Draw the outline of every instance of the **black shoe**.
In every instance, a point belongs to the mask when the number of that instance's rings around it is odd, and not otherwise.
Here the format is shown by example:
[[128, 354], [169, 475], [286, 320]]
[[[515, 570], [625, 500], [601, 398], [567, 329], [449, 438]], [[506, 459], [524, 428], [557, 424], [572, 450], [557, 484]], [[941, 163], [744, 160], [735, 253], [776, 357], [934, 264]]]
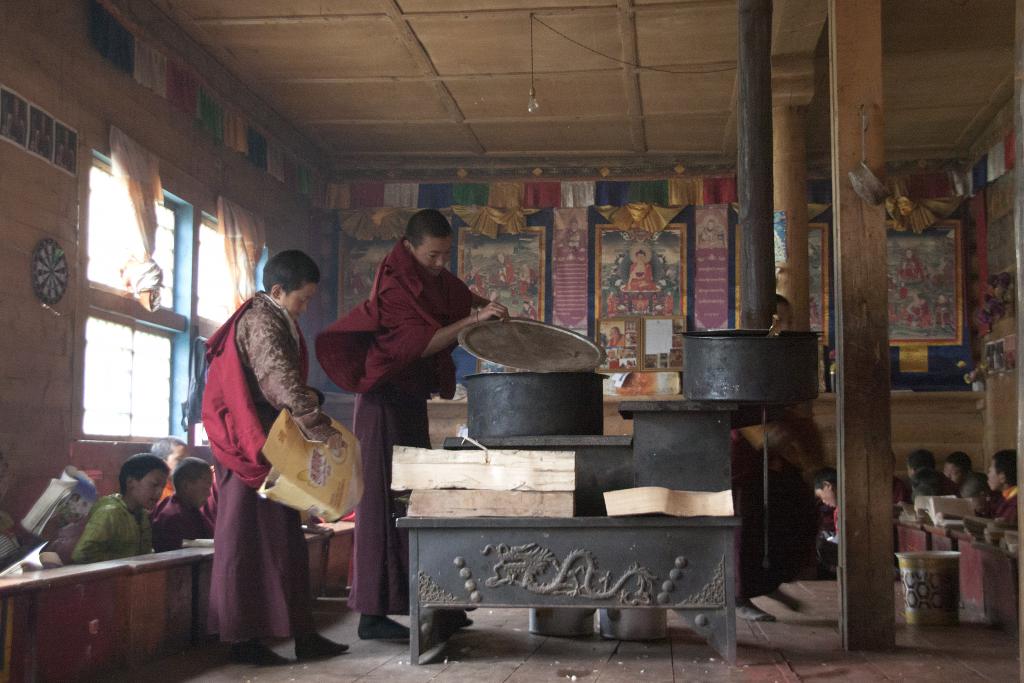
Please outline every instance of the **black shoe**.
[[295, 637], [295, 650], [297, 661], [304, 661], [331, 658], [345, 653], [349, 648], [347, 644], [333, 642], [316, 633]]
[[229, 658], [233, 663], [247, 664], [259, 666], [280, 666], [290, 664], [290, 660], [277, 654], [257, 640], [251, 640], [231, 644]]
[[409, 640], [410, 634], [408, 628], [385, 616], [364, 614], [360, 616], [358, 628], [358, 635], [361, 640]]

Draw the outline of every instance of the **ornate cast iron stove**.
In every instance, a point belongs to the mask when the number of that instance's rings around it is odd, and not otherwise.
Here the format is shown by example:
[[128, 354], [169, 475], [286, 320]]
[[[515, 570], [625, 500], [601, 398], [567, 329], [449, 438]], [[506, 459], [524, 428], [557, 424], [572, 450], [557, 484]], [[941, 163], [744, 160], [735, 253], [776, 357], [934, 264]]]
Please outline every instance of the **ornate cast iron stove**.
[[[477, 607], [674, 609], [728, 661], [735, 661], [734, 569], [733, 538], [740, 521], [734, 517], [605, 517], [602, 491], [652, 485], [699, 491], [721, 491], [731, 487], [729, 436], [730, 428], [755, 422], [759, 416], [732, 402], [624, 401], [619, 410], [634, 421], [632, 444], [628, 437], [574, 436], [505, 437], [483, 440], [485, 446], [577, 451], [576, 518], [403, 518], [397, 523], [410, 532], [411, 662], [429, 661], [439, 650], [431, 619], [436, 609]], [[448, 439], [445, 448], [462, 447], [459, 439]]]

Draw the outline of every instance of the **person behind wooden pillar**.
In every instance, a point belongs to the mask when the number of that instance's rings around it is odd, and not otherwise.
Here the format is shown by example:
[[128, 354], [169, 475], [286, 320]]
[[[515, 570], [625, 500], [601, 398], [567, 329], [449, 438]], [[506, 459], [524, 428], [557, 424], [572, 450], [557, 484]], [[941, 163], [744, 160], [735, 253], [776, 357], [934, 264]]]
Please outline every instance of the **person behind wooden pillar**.
[[[409, 638], [409, 630], [386, 615], [409, 613], [408, 534], [395, 526], [395, 518], [404, 515], [404, 506], [391, 491], [393, 446], [430, 447], [427, 401], [435, 392], [450, 400], [455, 392], [455, 368], [451, 357], [459, 332], [480, 321], [509, 318], [506, 307], [475, 295], [446, 268], [452, 245], [452, 228], [441, 212], [427, 208], [411, 216], [404, 237], [398, 241], [379, 267], [370, 298], [317, 336], [316, 354], [326, 374], [340, 387], [357, 393], [352, 428], [361, 445], [365, 492], [356, 510], [352, 587], [348, 605], [361, 614], [357, 635], [362, 639], [396, 640]], [[453, 630], [469, 623], [463, 612], [452, 613], [441, 628]]]
[[806, 331], [810, 329], [809, 304], [808, 225], [806, 180], [805, 111], [803, 107], [775, 106], [772, 113], [773, 133], [773, 170], [774, 206], [777, 211], [784, 211], [786, 218], [786, 249], [785, 278], [779, 277], [777, 289], [791, 304], [793, 317], [791, 330]]
[[[1024, 159], [1024, 0], [1016, 0], [1014, 83], [1015, 87], [1014, 100], [1015, 155], [1017, 159]], [[1014, 212], [1016, 255], [1016, 309], [1018, 313], [1016, 321], [1018, 338], [1024, 338], [1024, 316], [1018, 312], [1024, 311], [1024, 173], [1018, 172], [1015, 177]], [[1024, 363], [1017, 364], [1018, 405], [1017, 434], [1017, 470], [1021, 468], [1024, 451], [1024, 400], [1020, 400], [1020, 392], [1024, 385]], [[1018, 613], [1024, 613], [1024, 572], [1018, 572]], [[1020, 679], [1024, 681], [1024, 637], [1019, 640]], [[1024, 509], [1018, 506], [1018, 528], [1024, 528]]]
[[848, 173], [860, 167], [862, 150], [862, 111], [868, 118], [865, 142], [867, 165], [877, 174], [885, 168], [882, 105], [882, 0], [829, 0], [828, 10], [831, 118], [836, 260], [838, 389], [837, 398], [837, 449], [840, 491], [840, 518], [844, 526], [840, 544], [841, 616], [840, 631], [845, 649], [892, 649], [895, 642], [895, 613], [892, 567], [892, 477], [889, 360], [886, 272], [886, 227], [883, 207], [867, 204], [855, 193]]

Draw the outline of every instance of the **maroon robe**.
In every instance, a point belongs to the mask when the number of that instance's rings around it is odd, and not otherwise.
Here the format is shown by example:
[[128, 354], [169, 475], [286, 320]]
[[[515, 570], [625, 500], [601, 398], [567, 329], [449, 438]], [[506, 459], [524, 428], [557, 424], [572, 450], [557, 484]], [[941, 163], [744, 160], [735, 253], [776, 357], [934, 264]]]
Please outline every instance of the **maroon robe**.
[[216, 460], [215, 475], [217, 490], [214, 561], [212, 570], [208, 626], [224, 642], [239, 642], [259, 638], [285, 638], [314, 633], [307, 548], [298, 511], [260, 497], [257, 492], [270, 468], [261, 451], [266, 435], [280, 409], [288, 407], [301, 425], [303, 418], [318, 423], [324, 419], [318, 414], [305, 417], [295, 404], [309, 401], [311, 389], [298, 385], [282, 391], [278, 367], [262, 381], [275, 389], [272, 400], [261, 388], [253, 368], [246, 365], [238, 341], [239, 322], [244, 314], [252, 315], [253, 325], [263, 331], [264, 344], [269, 337], [285, 352], [275, 356], [279, 364], [287, 360], [293, 381], [305, 381], [309, 369], [306, 348], [300, 332], [297, 343], [292, 336], [284, 312], [258, 297], [247, 302], [207, 341], [209, 369], [203, 402], [203, 421]]
[[813, 561], [817, 520], [813, 490], [803, 479], [798, 469], [781, 457], [773, 457], [769, 471], [768, 526], [768, 567], [763, 566], [765, 541], [764, 524], [763, 467], [762, 453], [751, 446], [737, 431], [732, 434], [732, 485], [735, 514], [741, 518], [741, 525], [735, 537], [737, 572], [737, 599], [748, 599], [773, 592], [783, 583], [795, 580], [801, 569]]
[[467, 287], [447, 270], [435, 277], [419, 266], [400, 240], [380, 265], [371, 298], [318, 336], [316, 344], [318, 358], [327, 375], [339, 386], [358, 393], [354, 414], [354, 432], [360, 443], [363, 462], [364, 494], [356, 510], [352, 586], [348, 605], [360, 613], [376, 615], [408, 613], [408, 534], [396, 528], [394, 520], [405, 513], [391, 491], [391, 454], [394, 445], [430, 447], [426, 400], [435, 392], [449, 399], [454, 394], [455, 372], [451, 354], [455, 344], [430, 357], [421, 357], [436, 331], [469, 315], [473, 296]]
[[175, 494], [160, 501], [150, 514], [154, 552], [162, 552], [180, 549], [184, 539], [212, 539], [214, 532], [213, 525], [201, 509], [190, 506], [182, 501]]

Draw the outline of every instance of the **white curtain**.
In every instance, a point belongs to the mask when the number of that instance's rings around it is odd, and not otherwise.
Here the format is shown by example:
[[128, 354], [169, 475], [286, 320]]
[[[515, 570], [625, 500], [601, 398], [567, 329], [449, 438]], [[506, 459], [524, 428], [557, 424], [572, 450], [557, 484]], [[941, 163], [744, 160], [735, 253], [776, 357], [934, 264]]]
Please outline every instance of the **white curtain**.
[[224, 240], [227, 262], [234, 288], [234, 302], [236, 307], [253, 296], [257, 289], [255, 278], [255, 270], [265, 244], [265, 228], [263, 222], [259, 217], [224, 197], [218, 197], [218, 230]]
[[141, 303], [150, 310], [155, 310], [160, 306], [159, 295], [162, 284], [162, 271], [152, 258], [156, 245], [157, 222], [156, 205], [163, 198], [157, 157], [145, 149], [119, 129], [112, 126], [110, 132], [110, 142], [113, 177], [122, 184], [132, 208], [136, 228], [140, 237], [141, 252], [133, 254], [123, 268], [122, 274], [126, 284]]

